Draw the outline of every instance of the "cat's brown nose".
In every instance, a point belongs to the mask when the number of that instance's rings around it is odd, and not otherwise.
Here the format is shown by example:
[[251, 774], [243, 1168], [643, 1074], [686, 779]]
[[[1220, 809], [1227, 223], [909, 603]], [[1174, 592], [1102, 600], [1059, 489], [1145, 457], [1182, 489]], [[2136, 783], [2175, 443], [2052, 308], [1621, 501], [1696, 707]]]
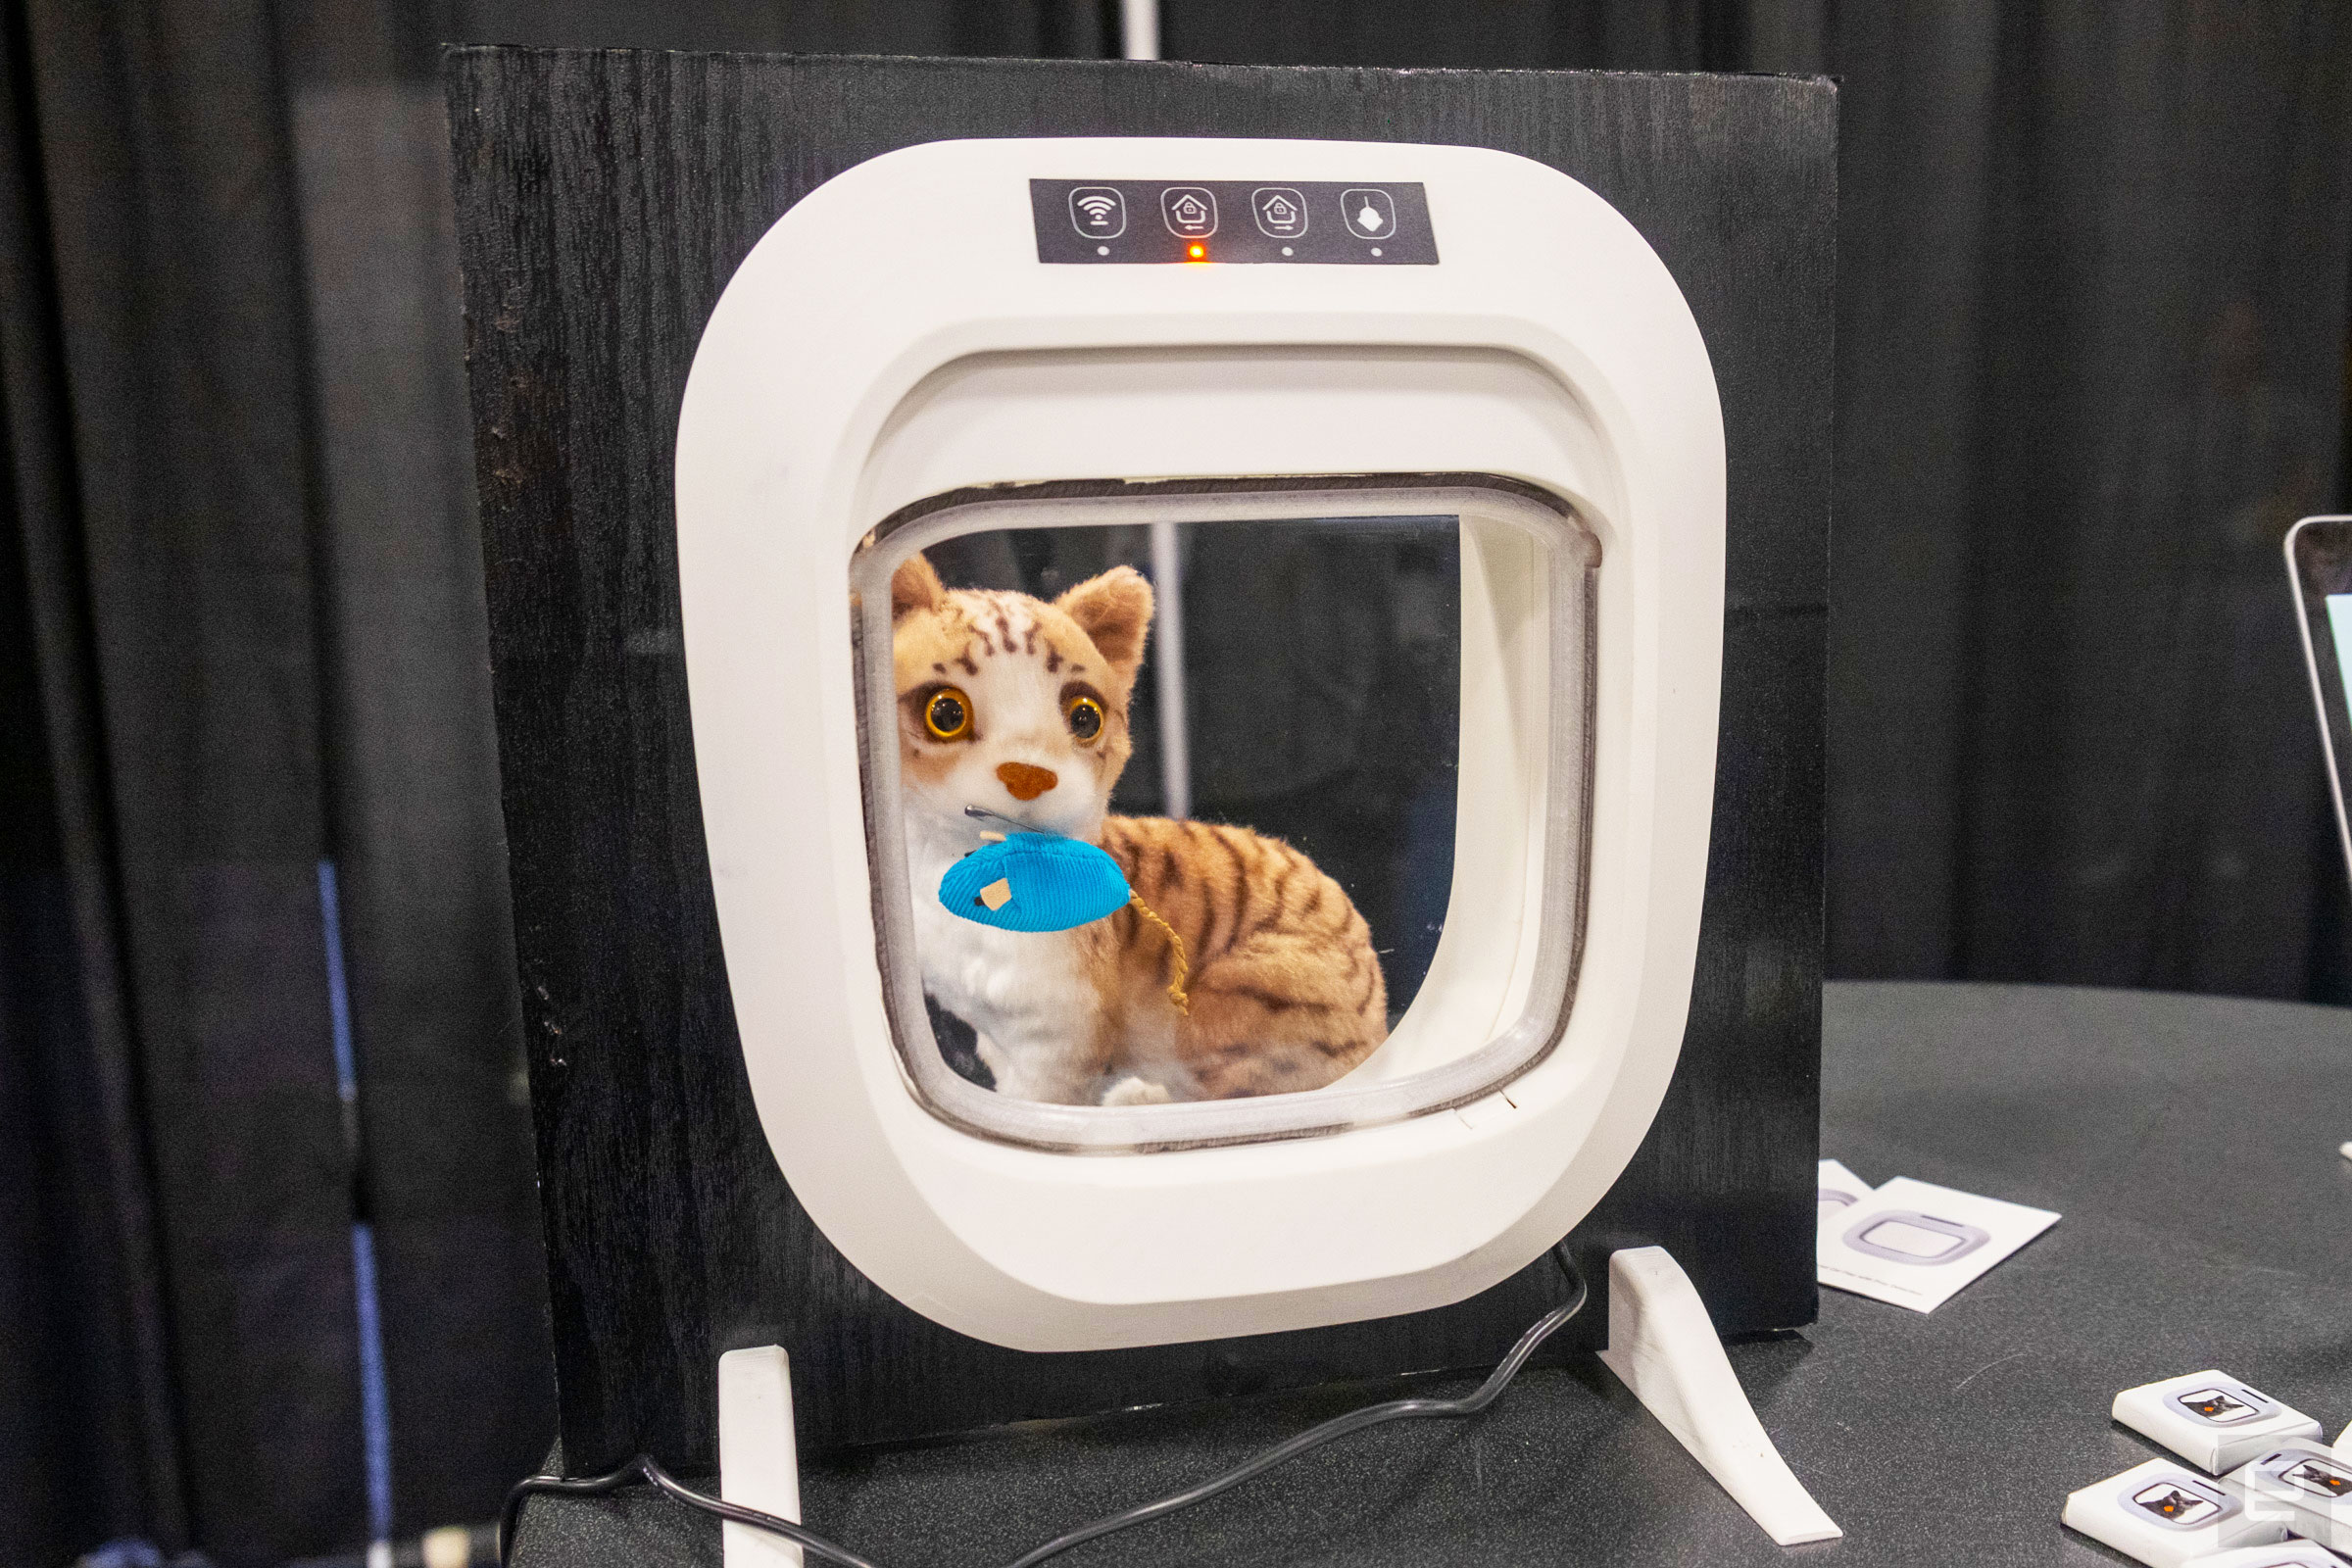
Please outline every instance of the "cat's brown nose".
[[997, 774], [1011, 795], [1017, 800], [1024, 802], [1032, 801], [1056, 786], [1057, 776], [1053, 770], [1019, 762], [1007, 762], [998, 766]]

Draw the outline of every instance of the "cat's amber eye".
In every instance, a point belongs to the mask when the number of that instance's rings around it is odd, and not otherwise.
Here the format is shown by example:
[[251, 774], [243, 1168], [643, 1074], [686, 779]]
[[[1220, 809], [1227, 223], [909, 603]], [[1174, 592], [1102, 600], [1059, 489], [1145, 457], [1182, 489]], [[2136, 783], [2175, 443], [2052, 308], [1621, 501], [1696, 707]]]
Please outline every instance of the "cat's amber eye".
[[924, 708], [924, 723], [930, 735], [939, 741], [953, 741], [962, 739], [969, 733], [971, 725], [971, 705], [963, 692], [954, 687], [946, 687], [933, 694]]
[[1082, 743], [1090, 742], [1101, 734], [1104, 721], [1104, 711], [1101, 703], [1089, 696], [1075, 694], [1064, 703], [1065, 721], [1072, 735]]

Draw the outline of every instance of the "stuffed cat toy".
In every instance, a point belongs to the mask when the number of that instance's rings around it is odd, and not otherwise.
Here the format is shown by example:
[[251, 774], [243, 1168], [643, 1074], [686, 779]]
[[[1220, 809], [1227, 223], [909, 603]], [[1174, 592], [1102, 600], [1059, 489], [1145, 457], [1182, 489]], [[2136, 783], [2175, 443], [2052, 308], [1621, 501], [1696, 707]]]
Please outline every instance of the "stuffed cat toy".
[[[1002, 1094], [1042, 1102], [1126, 1104], [1264, 1095], [1320, 1088], [1360, 1062], [1387, 1036], [1386, 984], [1365, 922], [1336, 882], [1290, 845], [1231, 825], [1106, 815], [1109, 795], [1132, 752], [1127, 710], [1153, 612], [1151, 586], [1133, 568], [1117, 566], [1048, 603], [1016, 592], [948, 590], [919, 554], [896, 569], [891, 588], [905, 821], [917, 951], [925, 992], [977, 1030], [979, 1053]], [[1141, 904], [1061, 932], [1009, 931], [957, 916], [938, 896], [946, 872], [1006, 822], [1098, 845], [1116, 862]]]

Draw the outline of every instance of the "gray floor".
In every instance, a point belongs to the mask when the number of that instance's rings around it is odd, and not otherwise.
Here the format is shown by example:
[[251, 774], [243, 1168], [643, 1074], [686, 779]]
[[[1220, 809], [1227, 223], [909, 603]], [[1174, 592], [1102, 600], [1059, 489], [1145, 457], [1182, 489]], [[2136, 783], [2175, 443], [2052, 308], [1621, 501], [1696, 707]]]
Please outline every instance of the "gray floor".
[[[2059, 1528], [2062, 1495], [2154, 1452], [2105, 1414], [2118, 1388], [2207, 1366], [2222, 1366], [2337, 1429], [2352, 1418], [2352, 1167], [2334, 1152], [2352, 1133], [2352, 1010], [2051, 988], [1847, 984], [1827, 991], [1824, 1148], [1873, 1183], [1903, 1174], [2062, 1211], [2059, 1225], [1931, 1316], [1829, 1291], [1814, 1328], [1732, 1348], [1733, 1361], [1784, 1453], [1847, 1534], [1841, 1543], [1777, 1549], [1598, 1365], [1531, 1372], [1479, 1423], [1392, 1427], [1344, 1441], [1198, 1509], [1069, 1553], [1074, 1564], [1474, 1565], [1562, 1563], [1997, 1565], [2126, 1561]], [[1183, 1486], [1267, 1444], [1384, 1393], [1357, 1388], [1012, 1430], [973, 1440], [868, 1454], [804, 1474], [805, 1511], [814, 1527], [890, 1568], [1000, 1564], [1067, 1525]], [[716, 1561], [716, 1528], [648, 1498], [534, 1506], [517, 1561], [550, 1567]]]

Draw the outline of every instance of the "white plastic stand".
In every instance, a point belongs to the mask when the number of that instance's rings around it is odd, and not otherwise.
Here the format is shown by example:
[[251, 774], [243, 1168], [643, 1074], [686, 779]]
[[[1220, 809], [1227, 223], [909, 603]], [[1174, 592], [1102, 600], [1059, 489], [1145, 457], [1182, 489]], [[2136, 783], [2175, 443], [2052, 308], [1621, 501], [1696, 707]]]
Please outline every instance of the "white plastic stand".
[[1781, 1458], [1738, 1382], [1702, 1301], [1687, 1275], [1663, 1248], [1619, 1250], [1611, 1256], [1608, 1347], [1600, 1358], [1780, 1546], [1838, 1539], [1843, 1535]]
[[[787, 1355], [781, 1348], [771, 1346], [726, 1351], [718, 1362], [720, 1494], [723, 1499], [802, 1523], [794, 1416]], [[721, 1525], [724, 1568], [803, 1568], [803, 1548], [767, 1532], [730, 1522]]]
[[[1609, 1340], [1601, 1359], [1778, 1544], [1785, 1546], [1841, 1538], [1842, 1532], [1806, 1492], [1774, 1447], [1738, 1382], [1702, 1302], [1684, 1271], [1663, 1248], [1620, 1250], [1611, 1256]], [[777, 1346], [729, 1351], [720, 1357], [718, 1373], [721, 1496], [798, 1522], [801, 1516], [792, 1398], [786, 1353]], [[731, 1523], [722, 1526], [725, 1568], [803, 1568], [802, 1548], [763, 1532]]]

